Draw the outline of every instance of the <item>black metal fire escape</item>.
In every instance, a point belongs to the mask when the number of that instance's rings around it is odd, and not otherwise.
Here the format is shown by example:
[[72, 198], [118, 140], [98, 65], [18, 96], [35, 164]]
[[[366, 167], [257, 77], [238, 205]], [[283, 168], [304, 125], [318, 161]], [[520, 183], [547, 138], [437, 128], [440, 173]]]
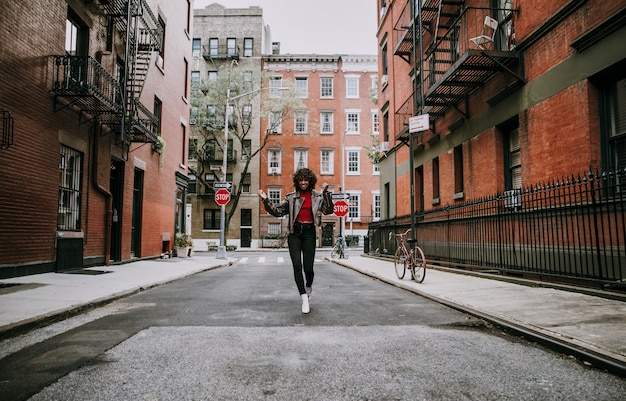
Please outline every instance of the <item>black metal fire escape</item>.
[[[410, 64], [415, 66], [416, 91], [400, 106], [395, 110], [396, 127], [404, 127], [396, 135], [397, 140], [408, 141], [408, 119], [417, 112], [428, 113], [431, 121], [439, 120], [451, 110], [457, 111], [462, 119], [468, 119], [470, 114], [468, 98], [471, 93], [480, 88], [495, 74], [505, 72], [511, 77], [506, 87], [511, 90], [525, 83], [521, 73], [515, 71], [521, 69], [518, 52], [515, 51], [514, 42], [502, 37], [513, 38], [512, 18], [515, 10], [487, 7], [490, 3], [486, 1], [484, 8], [465, 6], [464, 0], [426, 0], [421, 2], [421, 9], [418, 10], [418, 0], [407, 0], [405, 7], [394, 28], [395, 54]], [[479, 34], [484, 19], [487, 15], [499, 18], [498, 39], [486, 47], [473, 46], [470, 42], [471, 37]], [[478, 29], [478, 32], [467, 32], [471, 29]]]
[[[73, 105], [81, 110], [80, 121], [87, 115], [89, 120], [93, 118], [112, 129], [117, 135], [118, 142], [127, 145], [133, 142], [155, 143], [159, 134], [159, 119], [139, 100], [145, 83], [153, 53], [162, 50], [163, 28], [145, 0], [96, 0], [100, 7], [107, 16], [121, 37], [125, 45], [125, 58], [124, 71], [118, 79], [109, 74], [95, 59], [87, 56], [53, 56], [53, 90], [55, 94], [55, 110]], [[63, 106], [57, 101], [61, 98], [65, 100]]]

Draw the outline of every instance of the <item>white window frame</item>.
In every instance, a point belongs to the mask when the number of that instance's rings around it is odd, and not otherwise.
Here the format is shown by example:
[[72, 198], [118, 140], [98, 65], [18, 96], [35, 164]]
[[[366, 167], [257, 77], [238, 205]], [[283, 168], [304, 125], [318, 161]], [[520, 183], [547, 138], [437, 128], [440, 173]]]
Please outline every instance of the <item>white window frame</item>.
[[303, 110], [298, 110], [300, 111], [295, 111], [294, 116], [294, 134], [306, 134], [308, 131], [308, 112]]
[[372, 135], [379, 136], [380, 125], [379, 110], [377, 109], [373, 109], [371, 110], [372, 124]]
[[253, 55], [253, 45], [254, 41], [253, 38], [244, 38], [243, 42], [244, 44], [244, 52], [243, 57], [252, 57]]
[[334, 112], [324, 111], [320, 113], [320, 134], [333, 134], [334, 130]]
[[320, 175], [334, 175], [334, 149], [327, 149], [322, 148], [320, 151]]
[[296, 171], [301, 168], [307, 168], [308, 166], [308, 149], [294, 149], [294, 171]]
[[379, 221], [381, 217], [381, 206], [380, 199], [381, 199], [380, 195], [380, 191], [374, 190], [376, 191], [372, 191], [372, 220], [375, 221]]
[[[325, 76], [327, 77], [322, 76], [321, 78], [320, 76], [320, 98], [325, 99], [329, 99], [333, 98], [334, 94], [334, 80], [332, 76]], [[324, 93], [330, 90], [330, 94], [326, 94]], [[325, 84], [329, 84], [327, 83], [331, 84], [329, 86], [325, 86]]]
[[57, 229], [60, 231], [80, 231], [81, 227], [81, 214], [82, 206], [80, 201], [82, 197], [82, 187], [81, 183], [83, 172], [83, 154], [77, 150], [61, 144], [59, 168], [60, 173], [58, 207]]
[[361, 147], [345, 147], [346, 157], [346, 166], [345, 170], [347, 175], [361, 175], [360, 169], [361, 163], [360, 161], [361, 157], [360, 152], [361, 154]]
[[346, 111], [346, 134], [350, 135], [351, 134], [360, 134], [360, 110], [356, 109], [350, 109]]
[[227, 55], [230, 56], [236, 56], [237, 54], [237, 39], [235, 38], [228, 38], [226, 39], [227, 47]]
[[351, 99], [355, 99], [359, 98], [359, 78], [361, 78], [357, 75], [348, 75], [345, 77], [346, 81], [346, 98]]
[[217, 56], [219, 51], [219, 39], [217, 38], [210, 38], [209, 41], [209, 55], [212, 56]]
[[269, 222], [268, 225], [268, 229], [267, 234], [271, 236], [276, 236], [281, 235], [282, 223], [283, 222]]
[[268, 188], [268, 192], [267, 192], [269, 200], [274, 204], [280, 203], [282, 195], [281, 193], [281, 189], [279, 188]]
[[281, 134], [282, 132], [282, 116], [280, 112], [270, 112], [268, 116], [268, 124], [270, 130], [270, 134]]
[[201, 57], [201, 51], [202, 53], [201, 46], [201, 38], [193, 38], [192, 41], [192, 56], [193, 58], [197, 58]]
[[268, 175], [277, 174], [281, 174], [282, 156], [282, 151], [279, 149], [268, 149]]
[[348, 214], [346, 217], [347, 221], [357, 222], [361, 222], [361, 191], [355, 191], [351, 190], [347, 191], [349, 196], [347, 200], [349, 207]]
[[296, 76], [295, 79], [295, 91], [296, 97], [305, 99], [308, 98], [309, 94], [308, 87], [308, 77], [304, 76]]
[[272, 98], [281, 98], [282, 96], [282, 91], [278, 88], [282, 88], [282, 77], [271, 77], [269, 81], [269, 86], [270, 88], [269, 93], [269, 97]]

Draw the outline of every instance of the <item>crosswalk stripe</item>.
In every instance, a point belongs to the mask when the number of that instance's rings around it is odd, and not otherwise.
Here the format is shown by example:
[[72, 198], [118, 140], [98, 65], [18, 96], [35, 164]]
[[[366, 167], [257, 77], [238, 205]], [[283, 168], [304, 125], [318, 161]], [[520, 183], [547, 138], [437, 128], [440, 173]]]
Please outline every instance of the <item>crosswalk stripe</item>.
[[259, 263], [265, 263], [265, 257], [259, 257], [258, 262]]

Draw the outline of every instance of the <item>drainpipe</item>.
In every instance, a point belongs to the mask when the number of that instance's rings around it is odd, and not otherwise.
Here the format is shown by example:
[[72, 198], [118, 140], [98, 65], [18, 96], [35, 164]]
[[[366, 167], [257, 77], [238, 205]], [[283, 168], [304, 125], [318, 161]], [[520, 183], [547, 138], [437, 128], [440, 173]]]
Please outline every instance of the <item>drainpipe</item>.
[[[105, 245], [105, 265], [110, 266], [111, 240], [112, 214], [112, 193], [105, 187], [104, 187], [100, 181], [98, 172], [101, 164], [99, 156], [99, 147], [100, 137], [97, 132], [97, 127], [100, 125], [94, 124], [93, 135], [94, 140], [93, 153], [93, 180], [94, 186], [105, 198], [105, 208], [106, 212], [105, 221], [105, 233], [104, 237]], [[110, 170], [110, 161], [108, 161], [107, 170]]]

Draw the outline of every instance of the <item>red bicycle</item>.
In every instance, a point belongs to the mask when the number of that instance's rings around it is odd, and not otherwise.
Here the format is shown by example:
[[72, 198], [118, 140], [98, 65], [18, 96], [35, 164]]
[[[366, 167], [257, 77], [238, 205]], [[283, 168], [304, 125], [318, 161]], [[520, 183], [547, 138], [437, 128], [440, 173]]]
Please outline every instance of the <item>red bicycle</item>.
[[[396, 274], [399, 279], [403, 279], [408, 268], [411, 272], [412, 278], [418, 283], [423, 283], [425, 276], [426, 262], [423, 250], [417, 245], [415, 239], [407, 238], [411, 230], [410, 228], [403, 233], [398, 234], [391, 232], [389, 234], [389, 240], [393, 234], [394, 235], [398, 244], [394, 257], [394, 263]], [[411, 244], [408, 249], [406, 243]]]

